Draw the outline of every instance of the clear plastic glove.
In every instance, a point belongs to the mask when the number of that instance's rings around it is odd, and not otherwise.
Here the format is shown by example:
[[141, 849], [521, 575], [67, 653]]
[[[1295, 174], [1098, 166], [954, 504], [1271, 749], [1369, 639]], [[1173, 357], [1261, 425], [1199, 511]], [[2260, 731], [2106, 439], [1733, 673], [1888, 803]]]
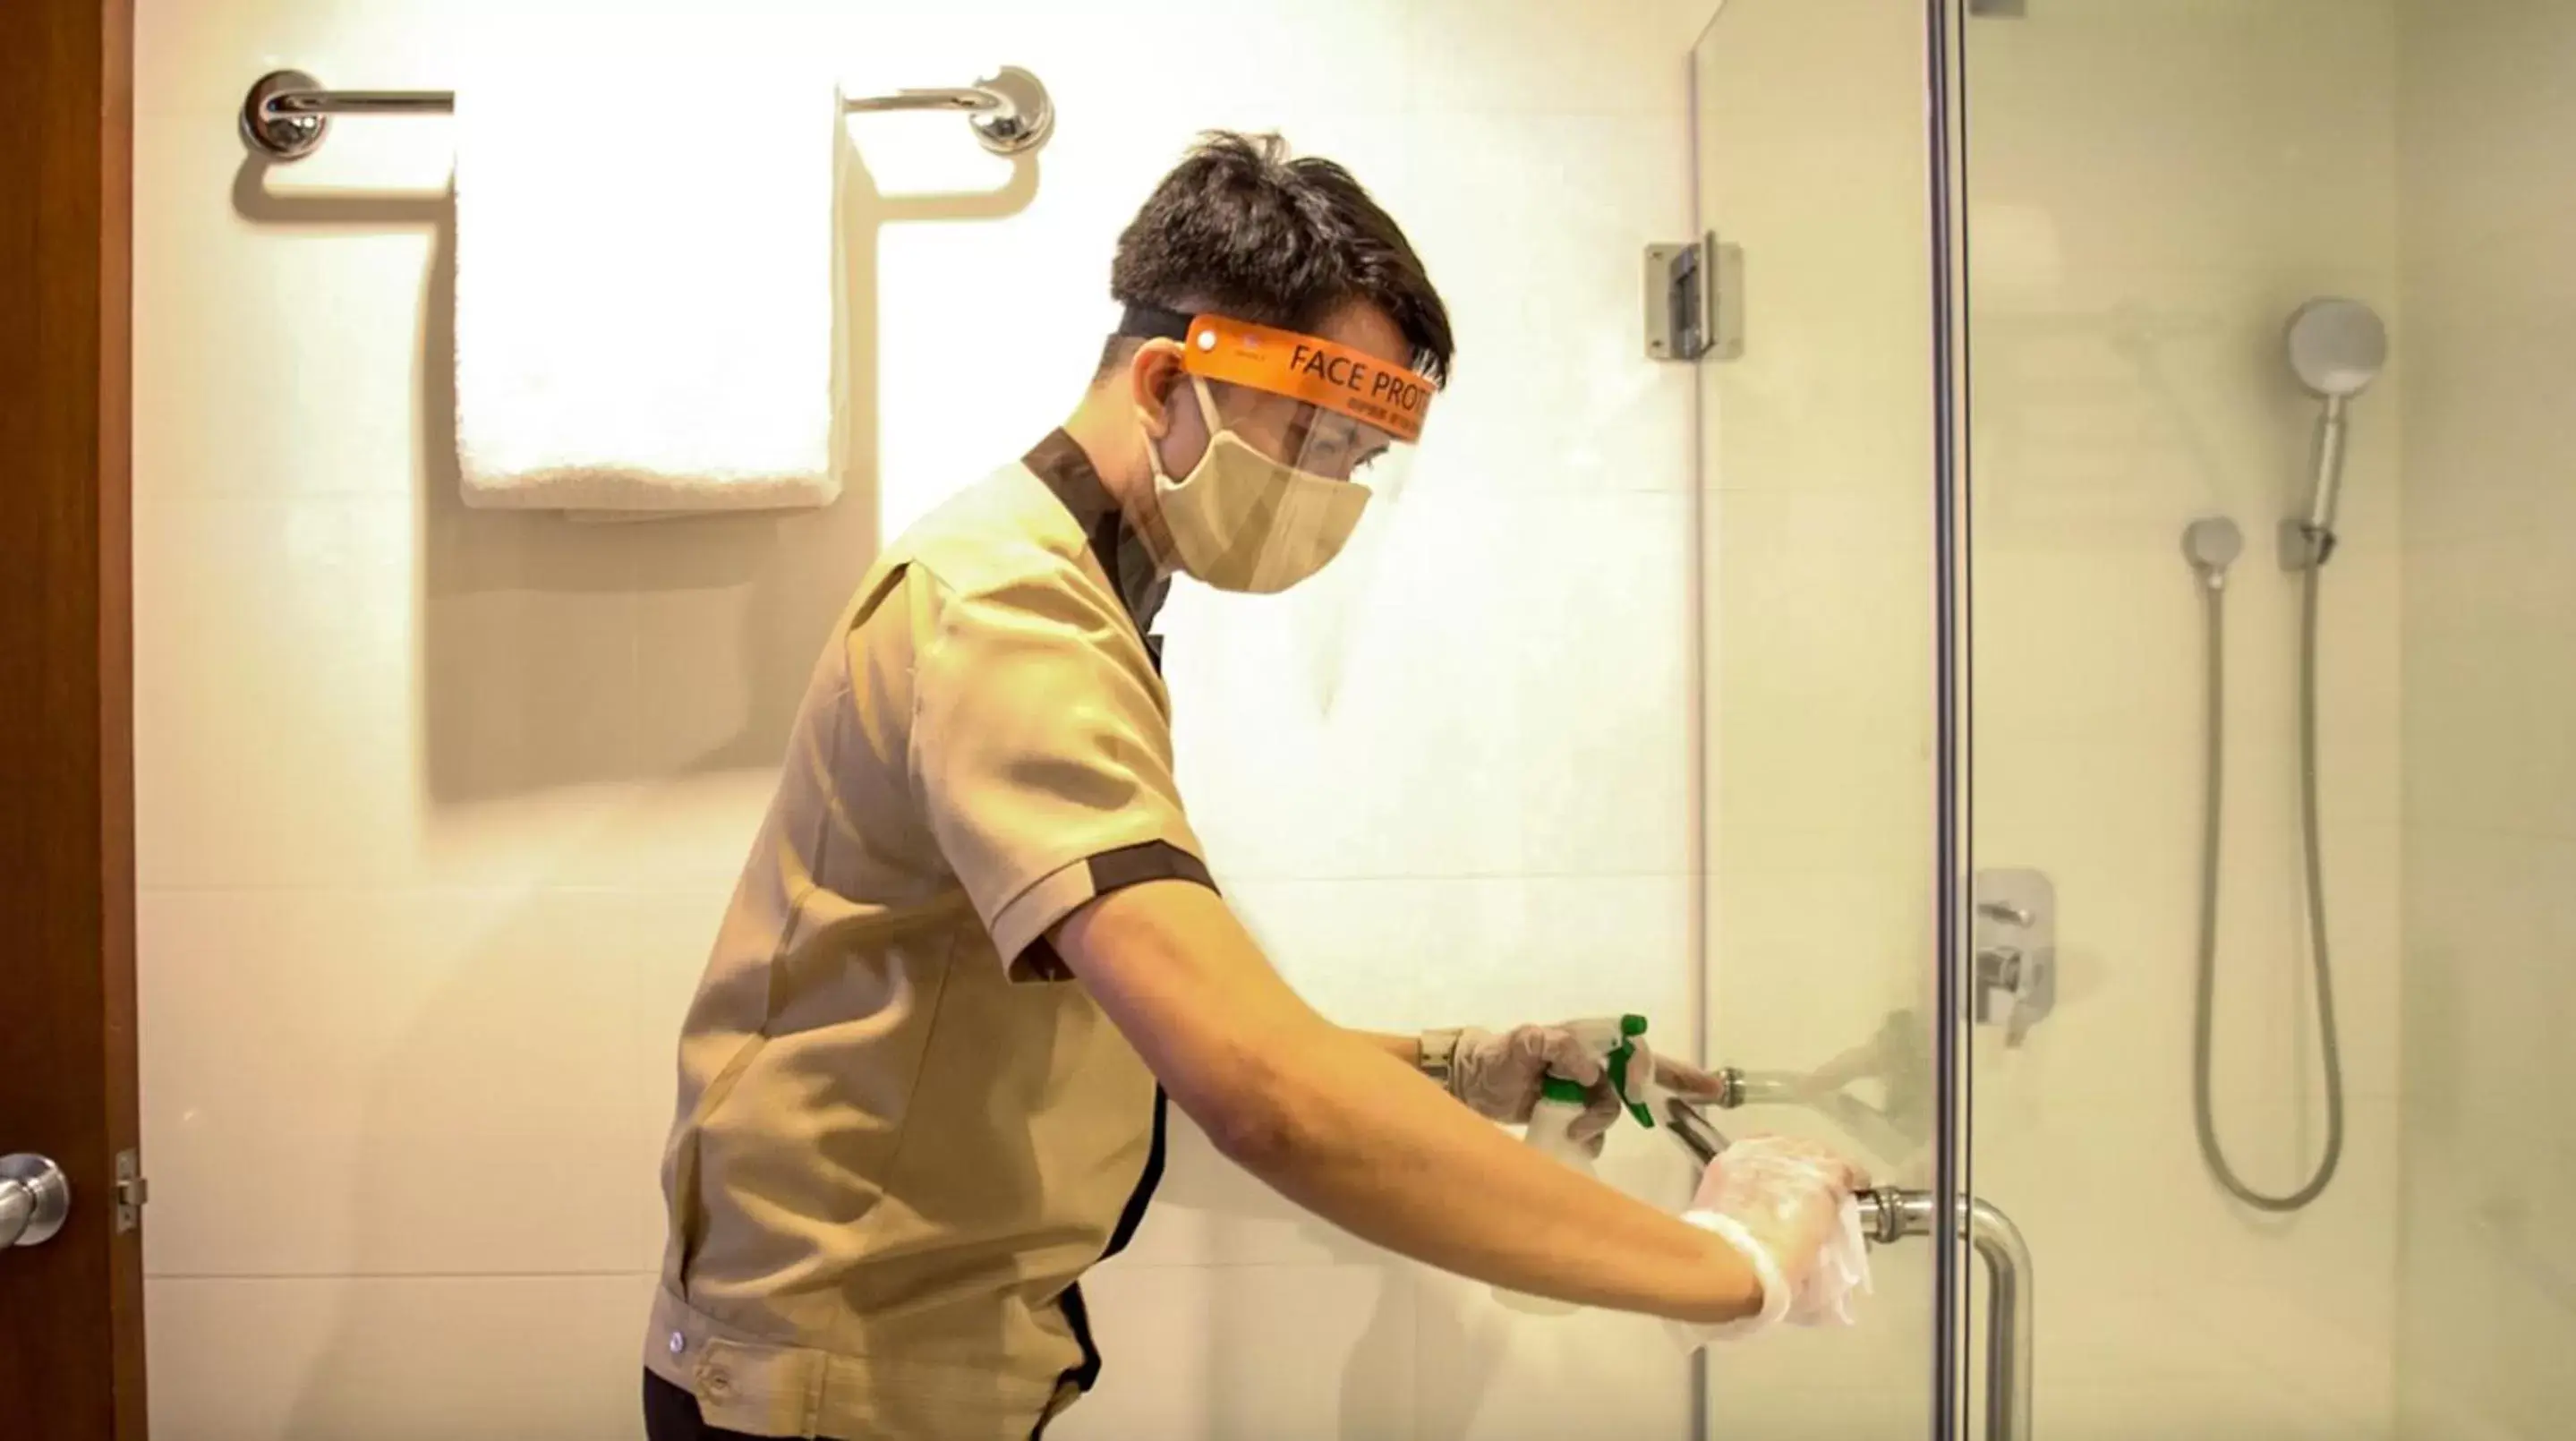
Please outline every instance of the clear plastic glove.
[[[1596, 1154], [1624, 1108], [1599, 1055], [1585, 1045], [1569, 1025], [1522, 1025], [1502, 1034], [1471, 1028], [1461, 1029], [1451, 1062], [1451, 1092], [1479, 1115], [1504, 1124], [1527, 1124], [1545, 1076], [1553, 1071], [1588, 1087], [1586, 1114], [1569, 1129], [1569, 1135]], [[1645, 1037], [1635, 1037], [1631, 1075], [1651, 1075], [1655, 1087], [1692, 1098], [1711, 1099], [1719, 1095], [1720, 1083], [1710, 1074], [1680, 1061], [1654, 1054]]]
[[1505, 1124], [1526, 1125], [1538, 1099], [1543, 1078], [1552, 1071], [1590, 1087], [1607, 1090], [1604, 1062], [1563, 1026], [1522, 1025], [1502, 1034], [1469, 1027], [1460, 1030], [1451, 1061], [1450, 1088], [1455, 1097], [1482, 1117]]
[[1846, 1231], [1845, 1206], [1869, 1180], [1860, 1168], [1822, 1145], [1781, 1137], [1750, 1137], [1731, 1146], [1708, 1166], [1685, 1219], [1720, 1235], [1740, 1252], [1762, 1281], [1765, 1302], [1759, 1316], [1690, 1333], [1689, 1342], [1741, 1338], [1784, 1320], [1797, 1324], [1816, 1324], [1842, 1315], [1835, 1301], [1814, 1293], [1811, 1284], [1829, 1249], [1843, 1240]]

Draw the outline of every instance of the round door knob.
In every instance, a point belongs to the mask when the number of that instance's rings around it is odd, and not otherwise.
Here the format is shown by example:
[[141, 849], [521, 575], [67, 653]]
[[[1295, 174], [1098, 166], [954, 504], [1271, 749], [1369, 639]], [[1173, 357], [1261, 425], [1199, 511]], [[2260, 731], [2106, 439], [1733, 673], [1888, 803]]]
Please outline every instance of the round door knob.
[[70, 1211], [70, 1185], [59, 1166], [46, 1157], [22, 1153], [0, 1157], [0, 1247], [38, 1245], [50, 1239], [60, 1230]]

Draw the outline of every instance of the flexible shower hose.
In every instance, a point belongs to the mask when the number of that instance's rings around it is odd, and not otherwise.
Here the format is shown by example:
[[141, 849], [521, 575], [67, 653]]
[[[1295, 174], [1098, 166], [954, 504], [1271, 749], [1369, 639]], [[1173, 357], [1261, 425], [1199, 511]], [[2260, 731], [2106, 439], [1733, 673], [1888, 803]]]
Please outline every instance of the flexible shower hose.
[[2228, 1162], [2216, 1133], [2211, 1095], [2223, 781], [2224, 656], [2223, 587], [2207, 587], [2207, 701], [2203, 846], [2197, 970], [2194, 1073], [2195, 1126], [2201, 1151], [2216, 1180], [2237, 1199], [2264, 1212], [2286, 1213], [2303, 1209], [2326, 1190], [2338, 1168], [2344, 1145], [2344, 1097], [2322, 874], [2317, 755], [2317, 671], [2320, 565], [2304, 570], [2300, 644], [2299, 703], [2301, 802], [2307, 920], [2326, 1090], [2327, 1134], [2323, 1155], [2312, 1177], [2290, 1194], [2276, 1195], [2257, 1191], [2238, 1176]]

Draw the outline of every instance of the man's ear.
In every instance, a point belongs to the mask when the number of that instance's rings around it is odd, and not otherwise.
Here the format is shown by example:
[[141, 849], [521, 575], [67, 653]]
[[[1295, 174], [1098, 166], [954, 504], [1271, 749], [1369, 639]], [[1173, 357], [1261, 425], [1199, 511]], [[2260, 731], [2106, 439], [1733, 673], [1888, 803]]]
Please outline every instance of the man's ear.
[[1172, 424], [1171, 397], [1183, 380], [1183, 351], [1179, 342], [1167, 339], [1152, 339], [1139, 346], [1129, 365], [1128, 375], [1131, 399], [1147, 434], [1158, 441], [1168, 437]]

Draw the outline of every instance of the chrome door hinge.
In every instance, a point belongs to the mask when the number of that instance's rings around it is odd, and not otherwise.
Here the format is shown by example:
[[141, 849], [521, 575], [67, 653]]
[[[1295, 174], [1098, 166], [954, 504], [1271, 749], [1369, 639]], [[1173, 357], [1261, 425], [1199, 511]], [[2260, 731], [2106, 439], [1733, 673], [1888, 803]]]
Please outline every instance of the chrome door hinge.
[[139, 1228], [142, 1209], [149, 1199], [149, 1183], [140, 1171], [138, 1152], [129, 1148], [117, 1153], [115, 1159], [115, 1230], [117, 1234], [129, 1233]]
[[1705, 358], [1730, 360], [1742, 355], [1744, 290], [1742, 249], [1711, 234], [1694, 243], [1648, 245], [1644, 261], [1644, 308], [1647, 355], [1656, 360], [1695, 361]]

